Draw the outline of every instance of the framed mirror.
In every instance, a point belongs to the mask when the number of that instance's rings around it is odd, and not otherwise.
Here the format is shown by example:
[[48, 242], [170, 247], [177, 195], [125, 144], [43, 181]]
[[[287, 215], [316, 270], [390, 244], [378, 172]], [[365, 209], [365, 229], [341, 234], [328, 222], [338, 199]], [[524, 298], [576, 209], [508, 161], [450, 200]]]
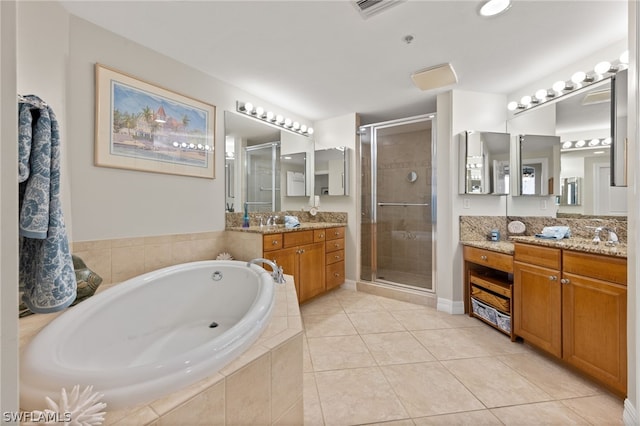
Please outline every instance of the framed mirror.
[[481, 194], [504, 195], [509, 193], [510, 157], [510, 135], [506, 133], [469, 131], [464, 131], [459, 136], [460, 145], [459, 174], [459, 194]]
[[315, 176], [314, 195], [323, 196], [342, 196], [349, 195], [348, 168], [349, 160], [348, 162], [349, 149], [346, 147], [335, 147], [315, 150], [314, 155]]

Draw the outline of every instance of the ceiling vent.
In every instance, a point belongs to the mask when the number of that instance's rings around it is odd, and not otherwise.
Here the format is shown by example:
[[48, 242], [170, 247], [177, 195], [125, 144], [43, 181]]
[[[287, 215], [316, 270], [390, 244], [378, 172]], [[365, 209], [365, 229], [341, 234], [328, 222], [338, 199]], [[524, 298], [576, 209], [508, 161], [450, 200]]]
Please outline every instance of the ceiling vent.
[[358, 0], [353, 3], [358, 11], [362, 17], [366, 19], [383, 11], [391, 7], [407, 0]]
[[583, 98], [582, 103], [583, 106], [607, 102], [610, 102], [611, 98], [611, 93], [609, 89], [605, 89], [605, 90], [590, 92]]

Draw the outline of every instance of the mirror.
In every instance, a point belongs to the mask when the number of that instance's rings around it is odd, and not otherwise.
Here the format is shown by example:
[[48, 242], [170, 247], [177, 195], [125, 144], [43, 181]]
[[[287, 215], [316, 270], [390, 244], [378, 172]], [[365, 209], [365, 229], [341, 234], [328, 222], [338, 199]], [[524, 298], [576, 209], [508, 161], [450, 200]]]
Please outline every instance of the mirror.
[[[610, 187], [611, 167], [612, 104], [616, 103], [616, 95], [612, 100], [611, 77], [564, 96], [555, 101], [519, 113], [507, 123], [507, 129], [513, 133], [539, 132], [560, 137], [560, 169], [554, 194], [559, 196], [557, 213], [562, 214], [600, 216], [606, 215], [625, 216], [627, 211], [626, 200], [626, 187]], [[578, 200], [577, 204], [563, 203], [565, 179], [577, 178], [576, 183]]]
[[301, 197], [311, 195], [314, 180], [307, 178], [313, 174], [313, 163], [307, 160], [313, 157], [314, 144], [311, 138], [278, 129], [262, 122], [231, 111], [225, 111], [225, 166], [226, 212], [242, 211], [242, 207], [246, 201], [250, 212], [267, 212], [297, 209], [306, 204], [306, 199], [301, 202]]
[[582, 189], [580, 177], [571, 177], [569, 178], [563, 178], [561, 184], [560, 206], [577, 206], [581, 205], [581, 193]]
[[348, 163], [349, 165], [348, 156], [349, 149], [345, 147], [338, 147], [334, 148], [317, 149], [314, 154], [315, 178], [314, 195], [321, 196], [340, 196], [349, 195], [348, 190], [349, 186], [348, 181]]
[[510, 155], [510, 135], [506, 133], [466, 131], [460, 134], [459, 189], [459, 194], [485, 194], [504, 195], [509, 192]]
[[519, 162], [518, 173], [516, 177], [517, 186], [518, 190], [517, 195], [524, 196], [528, 195], [541, 196], [546, 196], [556, 194], [556, 184], [559, 178], [559, 170], [560, 138], [555, 136], [537, 135], [518, 135], [517, 156]]

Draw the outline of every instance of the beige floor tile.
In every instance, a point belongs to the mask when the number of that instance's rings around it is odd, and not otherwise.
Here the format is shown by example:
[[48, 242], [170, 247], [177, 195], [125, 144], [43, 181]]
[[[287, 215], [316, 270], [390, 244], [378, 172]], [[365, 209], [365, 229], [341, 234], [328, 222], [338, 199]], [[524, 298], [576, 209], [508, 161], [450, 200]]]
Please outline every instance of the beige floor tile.
[[412, 333], [420, 343], [424, 345], [435, 358], [439, 360], [459, 359], [464, 358], [488, 356], [490, 353], [487, 349], [474, 335], [474, 328], [460, 328], [458, 329], [444, 329], [413, 331]]
[[366, 426], [415, 426], [414, 420], [410, 419], [405, 419], [403, 420], [396, 420], [387, 422], [375, 423], [370, 423]]
[[329, 295], [317, 298], [305, 303], [300, 306], [300, 311], [303, 316], [310, 315], [327, 315], [339, 313], [344, 313], [342, 306], [336, 297]]
[[387, 378], [406, 409], [412, 418], [481, 409], [485, 408], [480, 401], [476, 398], [449, 372], [437, 362], [424, 362], [426, 363], [406, 364], [380, 367]]
[[530, 426], [547, 425], [590, 425], [586, 420], [558, 401], [546, 402], [513, 406], [493, 409], [490, 411], [506, 425]]
[[444, 322], [449, 328], [470, 327], [481, 327], [483, 328], [490, 327], [478, 319], [477, 318], [473, 318], [466, 314], [456, 314], [454, 315], [443, 312], [437, 312], [438, 315]]
[[493, 357], [442, 361], [443, 365], [463, 383], [469, 390], [489, 408], [546, 401], [552, 399], [548, 394], [503, 363]]
[[308, 347], [307, 337], [303, 333], [303, 372], [311, 372], [313, 371], [313, 367]]
[[595, 396], [563, 400], [562, 403], [567, 406], [594, 425], [605, 425], [610, 426], [619, 425], [623, 425], [622, 417], [624, 408], [623, 401], [609, 394], [603, 394]]
[[388, 365], [430, 361], [436, 360], [409, 332], [403, 331], [404, 332], [381, 333], [362, 335], [362, 338], [376, 361], [380, 365]]
[[501, 356], [498, 359], [508, 365], [531, 382], [535, 384], [555, 399], [560, 399], [589, 396], [594, 395], [599, 393], [600, 387], [570, 371], [555, 361], [538, 354], [532, 353], [521, 353]]
[[348, 313], [347, 315], [356, 329], [360, 334], [381, 333], [399, 331], [404, 331], [405, 329], [389, 312], [360, 312], [358, 313]]
[[529, 346], [520, 342], [512, 342], [509, 335], [505, 334], [494, 328], [483, 324], [483, 327], [473, 328], [467, 328], [466, 330], [472, 334], [479, 345], [483, 347], [491, 354], [495, 355], [521, 353], [529, 353], [533, 351]]
[[378, 302], [381, 306], [383, 306], [386, 310], [391, 312], [395, 311], [418, 310], [427, 309], [422, 305], [394, 299], [386, 297], [379, 297]]
[[307, 337], [333, 336], [344, 335], [353, 335], [358, 333], [345, 313], [339, 313], [341, 314], [323, 315], [308, 315], [303, 318], [303, 324]]
[[309, 351], [314, 371], [319, 371], [361, 367], [375, 366], [376, 362], [362, 339], [359, 335], [352, 335], [350, 336], [309, 337], [308, 340]]
[[435, 416], [418, 418], [413, 419], [416, 426], [484, 426], [503, 425], [503, 423], [488, 410], [479, 410], [477, 411], [470, 411], [459, 413]]
[[303, 393], [304, 415], [304, 426], [323, 426], [324, 422], [314, 373], [303, 373]]
[[397, 311], [392, 311], [391, 313], [395, 319], [401, 323], [407, 330], [426, 330], [451, 328], [451, 326], [433, 309], [421, 307], [421, 309]]
[[349, 313], [366, 312], [386, 312], [385, 308], [378, 302], [379, 297], [364, 293], [345, 290], [345, 291], [337, 293], [335, 297], [338, 299], [345, 312]]
[[319, 396], [325, 420], [327, 425], [352, 425], [377, 422], [381, 422], [408, 418], [408, 414], [378, 367], [362, 368], [319, 372], [315, 373]]

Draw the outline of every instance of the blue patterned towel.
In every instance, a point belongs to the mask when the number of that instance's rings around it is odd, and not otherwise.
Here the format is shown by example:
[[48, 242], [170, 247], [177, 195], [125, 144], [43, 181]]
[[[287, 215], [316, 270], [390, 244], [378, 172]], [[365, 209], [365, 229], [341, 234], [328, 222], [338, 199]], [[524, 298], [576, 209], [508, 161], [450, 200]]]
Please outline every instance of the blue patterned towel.
[[19, 264], [20, 286], [25, 304], [33, 313], [49, 313], [59, 311], [70, 305], [75, 299], [77, 286], [65, 228], [59, 195], [60, 185], [60, 138], [58, 124], [52, 109], [36, 96], [28, 95], [19, 105], [19, 211], [20, 259]]

